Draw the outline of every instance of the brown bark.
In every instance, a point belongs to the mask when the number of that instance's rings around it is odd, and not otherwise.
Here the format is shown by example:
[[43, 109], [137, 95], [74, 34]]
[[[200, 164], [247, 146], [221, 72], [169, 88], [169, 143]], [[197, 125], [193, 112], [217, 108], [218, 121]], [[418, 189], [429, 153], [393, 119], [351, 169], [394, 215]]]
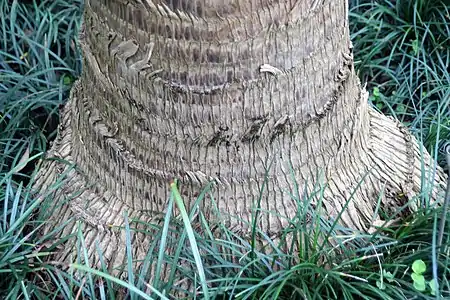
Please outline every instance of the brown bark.
[[[410, 198], [420, 191], [422, 169], [418, 143], [402, 125], [368, 108], [366, 92], [355, 75], [348, 29], [346, 1], [233, 0], [161, 1], [90, 0], [86, 3], [85, 32], [81, 42], [84, 58], [83, 76], [73, 87], [71, 98], [65, 108], [58, 138], [46, 157], [59, 157], [76, 164], [79, 169], [68, 171], [67, 165], [49, 160], [45, 162], [38, 185], [44, 191], [63, 170], [69, 172], [69, 180], [53, 199], [58, 203], [78, 192], [74, 198], [58, 207], [51, 220], [56, 225], [72, 217], [82, 221], [91, 260], [97, 261], [93, 240], [98, 240], [110, 265], [124, 263], [124, 235], [111, 230], [111, 225], [123, 225], [122, 213], [126, 210], [133, 217], [149, 222], [166, 208], [169, 193], [168, 182], [176, 177], [180, 180], [182, 193], [188, 206], [208, 182], [214, 182], [214, 199], [225, 220], [238, 231], [245, 231], [266, 174], [268, 181], [260, 207], [275, 213], [262, 213], [259, 226], [270, 235], [277, 235], [296, 213], [294, 181], [310, 190], [324, 179], [328, 184], [322, 204], [323, 216], [336, 217], [348, 199], [353, 197], [341, 218], [341, 225], [366, 231], [380, 217], [373, 214], [377, 199], [385, 184], [391, 194], [404, 193]], [[148, 245], [149, 237], [135, 236], [135, 257], [142, 257]], [[431, 181], [439, 187], [446, 179], [439, 167]], [[202, 208], [213, 223], [210, 199], [204, 199]], [[383, 197], [383, 205], [394, 209], [404, 203], [392, 203], [389, 197]], [[426, 152], [423, 158], [427, 172], [434, 164]], [[66, 260], [73, 250], [68, 246], [59, 258]], [[64, 235], [75, 229], [74, 225], [66, 227]], [[435, 188], [433, 192], [434, 199], [441, 189]]]

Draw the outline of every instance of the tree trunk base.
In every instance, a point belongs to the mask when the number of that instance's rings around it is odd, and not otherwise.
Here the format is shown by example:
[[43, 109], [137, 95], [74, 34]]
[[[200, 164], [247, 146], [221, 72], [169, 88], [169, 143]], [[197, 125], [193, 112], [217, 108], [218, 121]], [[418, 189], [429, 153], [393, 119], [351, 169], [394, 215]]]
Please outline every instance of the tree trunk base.
[[[370, 122], [356, 126], [369, 126], [370, 135], [368, 144], [362, 146], [367, 152], [352, 160], [348, 155], [341, 160], [339, 169], [327, 169], [325, 176], [327, 183], [323, 200], [324, 215], [335, 217], [344, 209], [348, 199], [352, 199], [346, 207], [339, 223], [343, 226], [366, 231], [381, 220], [379, 215], [374, 216], [378, 196], [383, 192], [380, 208], [392, 214], [426, 187], [421, 180], [425, 173], [426, 183], [430, 185], [430, 198], [434, 201], [441, 198], [446, 180], [446, 175], [434, 162], [426, 151], [420, 147], [415, 138], [411, 136], [407, 129], [398, 122], [367, 107], [367, 93], [363, 92], [361, 98], [361, 113], [368, 113]], [[99, 248], [102, 253], [103, 259], [112, 273], [117, 275], [122, 273], [121, 269], [113, 269], [127, 264], [125, 230], [116, 229], [125, 227], [123, 212], [127, 212], [129, 220], [136, 219], [150, 223], [160, 222], [161, 215], [154, 215], [128, 207], [116, 196], [116, 191], [105, 190], [102, 186], [94, 183], [70, 164], [73, 160], [71, 147], [72, 139], [71, 121], [74, 102], [72, 96], [64, 110], [58, 136], [43, 163], [36, 185], [37, 190], [42, 194], [64, 175], [65, 179], [62, 187], [57, 189], [52, 196], [54, 211], [49, 212], [49, 221], [44, 231], [49, 232], [61, 223], [69, 222], [60, 235], [64, 237], [76, 231], [78, 223], [83, 232], [90, 264], [99, 266]], [[145, 257], [154, 235], [132, 234], [133, 250], [133, 258], [137, 259]], [[66, 262], [73, 262], [83, 254], [77, 255], [74, 240], [70, 240], [62, 251], [56, 254], [55, 260]], [[416, 209], [421, 204], [417, 201], [411, 201], [411, 210]], [[235, 224], [235, 231], [240, 231], [239, 224]], [[342, 149], [343, 153], [352, 149]], [[363, 121], [368, 118], [358, 118]], [[375, 203], [373, 206], [366, 203]]]

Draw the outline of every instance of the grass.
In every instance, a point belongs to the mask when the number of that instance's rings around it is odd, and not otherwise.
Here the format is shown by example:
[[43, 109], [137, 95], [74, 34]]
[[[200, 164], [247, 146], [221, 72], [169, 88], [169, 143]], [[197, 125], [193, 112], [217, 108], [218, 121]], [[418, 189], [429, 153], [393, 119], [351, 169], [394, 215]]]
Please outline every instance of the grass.
[[61, 1], [40, 1], [40, 5], [18, 1], [9, 1], [1, 0], [0, 5], [0, 208], [1, 213], [0, 238], [0, 299], [46, 298], [49, 294], [49, 284], [53, 282], [57, 293], [63, 289], [63, 278], [69, 276], [44, 260], [54, 249], [58, 243], [51, 243], [51, 236], [42, 237], [37, 234], [45, 221], [36, 217], [37, 210], [42, 204], [31, 193], [32, 174], [38, 160], [47, 148], [50, 140], [55, 137], [55, 131], [58, 121], [58, 109], [67, 97], [71, 82], [80, 72], [77, 49], [74, 45], [74, 30], [79, 24], [80, 8], [75, 6], [75, 2], [65, 3]]
[[430, 153], [437, 154], [440, 165], [445, 167], [445, 159], [444, 150], [446, 139], [450, 138], [450, 78], [448, 66], [450, 61], [450, 5], [448, 1], [434, 0], [413, 0], [397, 1], [393, 0], [365, 1], [353, 0], [349, 16], [355, 55], [355, 63], [362, 82], [367, 82], [371, 103], [385, 114], [392, 115], [404, 122], [421, 141]]
[[[63, 228], [63, 224], [45, 237], [38, 234], [45, 221], [44, 216], [37, 213], [38, 209], [51, 204], [51, 191], [63, 183], [58, 181], [41, 201], [31, 191], [38, 160], [56, 134], [59, 107], [67, 98], [71, 85], [80, 72], [81, 66], [74, 38], [80, 21], [81, 0], [15, 1], [0, 0], [0, 157], [0, 299], [86, 298], [91, 299], [166, 299], [171, 291], [185, 293], [191, 298], [229, 299], [232, 295], [238, 299], [408, 299], [416, 297], [424, 299], [450, 298], [449, 254], [450, 232], [443, 232], [442, 246], [437, 248], [438, 228], [444, 212], [442, 207], [421, 209], [399, 224], [379, 229], [376, 233], [369, 235], [338, 227], [336, 222], [323, 220], [320, 213], [309, 205], [312, 195], [320, 197], [324, 184], [309, 193], [302, 193], [302, 187], [294, 186], [298, 194], [292, 196], [298, 203], [298, 214], [277, 240], [263, 234], [254, 222], [249, 225], [253, 232], [247, 237], [238, 236], [222, 224], [209, 224], [198, 207], [207, 197], [211, 198], [210, 189], [206, 188], [190, 211], [183, 211], [181, 220], [172, 216], [172, 206], [181, 207], [182, 201], [174, 184], [167, 210], [160, 225], [143, 224], [124, 215], [127, 253], [128, 278], [116, 278], [109, 272], [103, 259], [100, 268], [94, 268], [82, 254], [80, 260], [67, 265], [52, 260], [52, 255], [64, 241], [54, 239], [54, 235]], [[395, 1], [353, 0], [351, 4], [350, 21], [358, 73], [370, 92], [370, 101], [374, 107], [405, 122], [432, 155], [445, 167], [444, 146], [450, 135], [450, 95], [448, 66], [450, 59], [449, 5], [442, 1], [423, 0]], [[141, 266], [138, 270], [132, 256], [132, 235], [138, 230], [155, 237]], [[411, 277], [413, 263], [421, 259], [427, 267], [423, 275], [427, 283], [434, 278], [439, 284], [435, 297], [427, 284], [425, 292], [417, 290]], [[176, 283], [183, 278], [197, 282], [199, 289], [194, 292]], [[81, 229], [73, 235], [80, 253], [84, 252], [84, 234]], [[164, 278], [157, 277], [151, 282], [148, 277], [149, 270], [154, 268], [157, 274], [169, 274]], [[200, 228], [192, 228], [189, 221], [195, 217], [200, 220]], [[256, 201], [254, 220], [261, 214]], [[257, 240], [264, 240], [264, 247], [257, 247]], [[425, 187], [421, 198], [428, 199]], [[183, 261], [178, 267], [167, 268]], [[311, 223], [302, 222], [307, 217]]]

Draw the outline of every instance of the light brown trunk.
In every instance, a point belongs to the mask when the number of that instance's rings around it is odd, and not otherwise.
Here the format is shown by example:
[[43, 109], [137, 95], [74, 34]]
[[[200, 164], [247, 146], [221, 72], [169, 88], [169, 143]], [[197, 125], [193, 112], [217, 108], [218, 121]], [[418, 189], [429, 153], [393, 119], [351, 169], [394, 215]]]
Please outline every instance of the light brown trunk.
[[[179, 6], [161, 1], [90, 0], [86, 2], [85, 32], [81, 42], [84, 58], [83, 76], [73, 87], [71, 98], [64, 110], [59, 136], [47, 157], [56, 156], [75, 163], [79, 169], [70, 171], [68, 183], [54, 197], [58, 204], [68, 196], [81, 192], [54, 213], [51, 220], [58, 224], [72, 217], [81, 220], [92, 261], [96, 260], [94, 239], [98, 240], [109, 264], [116, 265], [124, 262], [124, 235], [111, 229], [111, 225], [123, 225], [123, 212], [147, 222], [166, 209], [170, 180], [180, 179], [182, 195], [189, 206], [207, 182], [214, 182], [213, 198], [226, 221], [238, 231], [245, 231], [266, 175], [268, 179], [260, 209], [274, 213], [261, 213], [260, 227], [271, 235], [277, 235], [296, 214], [294, 182], [302, 189], [306, 184], [310, 192], [322, 179], [328, 183], [322, 204], [324, 216], [336, 217], [348, 199], [352, 198], [339, 224], [356, 229], [367, 230], [379, 217], [373, 215], [378, 196], [386, 183], [390, 193], [402, 192], [411, 197], [420, 190], [421, 167], [419, 145], [403, 126], [367, 107], [367, 95], [355, 75], [348, 29], [346, 1], [206, 0], [175, 1]], [[39, 185], [44, 189], [54, 181], [58, 173], [68, 169], [66, 165], [46, 160]], [[145, 253], [149, 237], [136, 236], [135, 259]], [[445, 184], [443, 172], [439, 169], [433, 174], [436, 185]], [[212, 223], [210, 198], [200, 203]], [[388, 197], [383, 197], [383, 206], [395, 208], [404, 203], [391, 203]], [[426, 171], [434, 163], [425, 152]], [[65, 259], [73, 250], [68, 246], [60, 257]], [[75, 226], [66, 226], [66, 234], [74, 230]]]

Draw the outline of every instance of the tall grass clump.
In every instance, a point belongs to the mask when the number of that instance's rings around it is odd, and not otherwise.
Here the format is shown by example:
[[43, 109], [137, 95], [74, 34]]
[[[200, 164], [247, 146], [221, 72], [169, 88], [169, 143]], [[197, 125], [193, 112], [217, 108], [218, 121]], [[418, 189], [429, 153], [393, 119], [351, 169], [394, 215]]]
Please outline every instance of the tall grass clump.
[[441, 166], [445, 167], [444, 140], [450, 138], [450, 77], [449, 73], [450, 55], [450, 2], [445, 0], [407, 0], [403, 1], [387, 0], [354, 0], [350, 2], [351, 9], [349, 14], [351, 31], [355, 54], [355, 63], [361, 80], [367, 84], [372, 104], [386, 114], [394, 116], [409, 126], [415, 135], [419, 138], [430, 153], [438, 153], [438, 159]]
[[[400, 222], [394, 222], [389, 226], [382, 224], [371, 233], [363, 233], [338, 226], [339, 220], [328, 220], [319, 207], [326, 185], [318, 185], [312, 192], [294, 184], [295, 191], [292, 197], [297, 201], [298, 209], [295, 218], [288, 220], [289, 225], [276, 235], [269, 236], [260, 229], [258, 219], [274, 212], [262, 211], [259, 207], [259, 199], [255, 199], [252, 208], [254, 212], [252, 220], [247, 224], [249, 232], [237, 232], [226, 223], [208, 221], [200, 208], [203, 201], [214, 201], [210, 188], [206, 188], [189, 211], [186, 211], [176, 187], [172, 184], [172, 193], [167, 211], [158, 224], [144, 224], [138, 220], [126, 220], [124, 230], [127, 237], [123, 249], [133, 249], [132, 236], [137, 233], [145, 233], [154, 237], [148, 249], [147, 255], [138, 268], [133, 262], [133, 254], [129, 251], [122, 269], [133, 275], [125, 279], [113, 278], [105, 267], [99, 270], [88, 265], [87, 258], [71, 266], [73, 270], [85, 272], [85, 282], [93, 281], [100, 295], [97, 282], [102, 282], [103, 293], [114, 299], [121, 295], [128, 295], [131, 299], [147, 293], [146, 297], [180, 299], [383, 299], [447, 299], [450, 295], [450, 263], [448, 253], [450, 242], [449, 230], [443, 231], [442, 245], [437, 246], [438, 224], [443, 215], [443, 209], [429, 204], [426, 209], [420, 209]], [[224, 216], [213, 208], [214, 220], [221, 220]], [[179, 217], [172, 215], [175, 207], [180, 211]], [[79, 246], [78, 255], [83, 256], [84, 246]], [[415, 275], [416, 265], [420, 265], [424, 268]], [[418, 283], [418, 276], [423, 278], [424, 287]], [[261, 189], [261, 197], [265, 192], [264, 183]], [[81, 233], [78, 241], [84, 241]]]
[[[442, 246], [436, 250], [437, 225], [443, 214], [442, 208], [435, 207], [416, 211], [402, 222], [381, 226], [371, 234], [358, 232], [337, 225], [339, 220], [328, 220], [319, 208], [325, 185], [318, 186], [312, 191], [307, 191], [293, 183], [295, 193], [292, 197], [296, 200], [298, 209], [295, 218], [287, 220], [290, 224], [276, 236], [269, 236], [259, 229], [257, 216], [274, 213], [260, 210], [256, 198], [253, 208], [256, 213], [248, 226], [251, 230], [246, 234], [242, 232], [236, 233], [224, 223], [209, 224], [200, 210], [190, 214], [196, 215], [201, 224], [196, 233], [195, 239], [188, 242], [200, 249], [203, 271], [206, 275], [210, 294], [221, 299], [393, 299], [409, 299], [417, 296], [423, 299], [434, 299], [436, 295], [445, 298], [450, 297], [450, 286], [447, 279], [450, 271], [448, 252], [450, 244], [450, 235], [445, 231]], [[423, 275], [427, 282], [438, 282], [438, 288], [433, 291], [428, 287], [423, 290], [418, 289], [411, 277], [413, 266], [416, 261], [421, 261], [427, 266]], [[192, 262], [191, 266], [186, 267], [185, 277], [193, 281], [198, 280], [196, 273], [195, 252], [188, 247], [182, 252], [185, 257], [182, 261]], [[207, 201], [215, 201], [210, 194]], [[217, 219], [222, 218], [216, 209]], [[190, 223], [186, 222], [183, 226], [190, 227]], [[313, 205], [312, 199], [319, 200]], [[265, 193], [263, 184], [261, 194]]]
[[0, 299], [44, 299], [61, 288], [62, 276], [55, 266], [46, 262], [46, 257], [55, 250], [58, 242], [51, 239], [52, 235], [43, 236], [38, 233], [45, 220], [38, 217], [37, 213], [42, 204], [32, 192], [33, 175], [37, 163], [55, 135], [58, 121], [58, 108], [65, 101], [73, 81], [80, 72], [79, 54], [75, 42], [75, 34], [80, 22], [81, 10], [80, 1], [22, 1], [0, 0], [0, 215]]
[[[11, 1], [1, 0], [0, 5], [0, 128], [2, 141], [14, 142], [15, 148], [27, 143], [30, 154], [38, 153], [44, 150], [48, 140], [53, 138], [58, 120], [58, 108], [66, 99], [72, 83], [79, 73], [81, 68], [78, 51], [76, 45], [75, 34], [80, 22], [81, 8], [80, 1], [41, 1], [25, 4], [21, 1]], [[6, 169], [15, 155], [11, 155], [3, 164]], [[1, 142], [2, 151], [6, 147], [6, 142]]]

